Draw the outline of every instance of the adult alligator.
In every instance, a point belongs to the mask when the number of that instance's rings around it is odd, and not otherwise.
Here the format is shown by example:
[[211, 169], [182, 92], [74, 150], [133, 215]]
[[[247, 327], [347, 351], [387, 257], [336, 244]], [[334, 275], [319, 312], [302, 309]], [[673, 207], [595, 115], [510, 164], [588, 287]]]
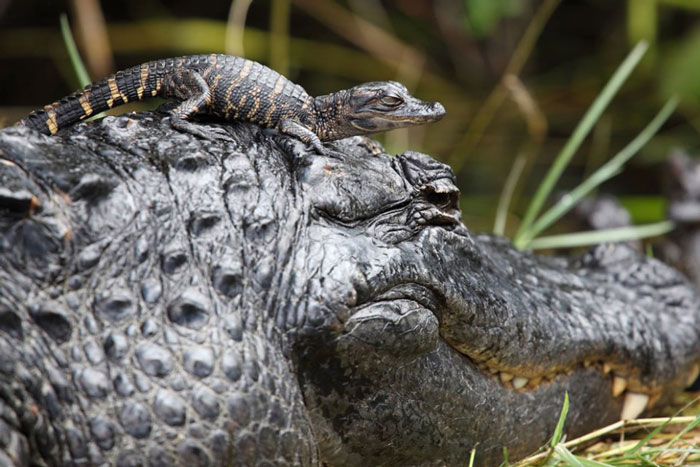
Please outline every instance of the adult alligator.
[[51, 138], [20, 126], [0, 131], [0, 465], [263, 465], [284, 464], [317, 465], [463, 465], [475, 445], [480, 465], [499, 464], [505, 446], [512, 460], [537, 448], [551, 435], [566, 391], [572, 401], [565, 430], [570, 437], [664, 403], [697, 374], [700, 351], [700, 296], [678, 273], [625, 247], [600, 246], [574, 259], [540, 257], [514, 250], [506, 240], [470, 233], [462, 222], [452, 171], [426, 155], [410, 152], [392, 158], [361, 137], [335, 142], [320, 156], [295, 139], [268, 135], [255, 125], [240, 123], [218, 127], [229, 139], [211, 141], [174, 131], [164, 114], [144, 112], [71, 127]]

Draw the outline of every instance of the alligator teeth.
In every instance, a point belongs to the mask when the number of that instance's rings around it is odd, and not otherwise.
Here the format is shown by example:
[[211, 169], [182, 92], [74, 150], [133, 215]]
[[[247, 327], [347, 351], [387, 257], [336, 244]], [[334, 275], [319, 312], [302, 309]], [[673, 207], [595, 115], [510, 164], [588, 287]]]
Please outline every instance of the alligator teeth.
[[691, 369], [688, 378], [686, 382], [686, 386], [690, 386], [697, 380], [700, 375], [700, 364], [695, 364]]
[[528, 380], [527, 378], [519, 377], [514, 377], [512, 381], [512, 384], [515, 389], [519, 389], [527, 385], [528, 384]]
[[625, 396], [620, 417], [621, 420], [628, 420], [637, 418], [644, 410], [649, 400], [649, 395], [638, 393], [628, 391]]
[[613, 380], [612, 387], [612, 391], [613, 397], [617, 397], [618, 396], [624, 392], [627, 386], [627, 380], [618, 376], [615, 376]]
[[542, 381], [542, 377], [537, 377], [529, 380], [529, 384], [530, 386], [535, 388], [539, 386], [540, 382]]
[[502, 383], [505, 383], [512, 380], [514, 377], [512, 374], [504, 372], [501, 372], [499, 376]]
[[603, 373], [606, 375], [610, 373], [611, 369], [612, 369], [610, 365], [606, 363], [603, 363], [602, 368]]

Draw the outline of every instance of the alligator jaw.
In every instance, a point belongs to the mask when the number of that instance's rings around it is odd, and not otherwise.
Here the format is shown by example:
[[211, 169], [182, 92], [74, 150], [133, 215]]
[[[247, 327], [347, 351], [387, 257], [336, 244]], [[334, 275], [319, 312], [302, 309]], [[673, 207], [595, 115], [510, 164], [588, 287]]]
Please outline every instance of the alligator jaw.
[[[573, 381], [579, 381], [583, 377], [600, 379], [600, 388], [617, 409], [613, 416], [619, 419], [634, 419], [645, 411], [667, 402], [671, 394], [691, 384], [700, 374], [700, 360], [687, 360], [670, 376], [653, 371], [646, 374], [637, 360], [623, 356], [627, 349], [612, 347], [603, 332], [599, 333], [600, 342], [589, 341], [583, 351], [566, 360], [561, 358], [551, 359], [551, 365], [547, 368], [547, 359], [538, 358], [514, 360], [509, 352], [500, 353], [498, 347], [475, 350], [474, 342], [468, 338], [485, 331], [477, 325], [479, 310], [461, 297], [450, 296], [453, 291], [448, 280], [441, 282], [407, 282], [392, 286], [371, 299], [371, 303], [362, 305], [364, 312], [353, 316], [345, 325], [345, 329], [356, 338], [368, 342], [378, 337], [385, 340], [391, 325], [391, 333], [400, 332], [404, 334], [414, 332], [422, 326], [416, 323], [427, 322], [427, 318], [409, 320], [404, 318], [409, 314], [431, 314], [438, 323], [440, 338], [468, 361], [470, 366], [477, 370], [484, 379], [491, 381], [491, 391], [500, 386], [505, 397], [521, 395], [526, 398], [535, 393], [557, 387], [571, 393]], [[510, 327], [524, 329], [528, 323], [538, 323], [533, 314], [522, 311], [495, 329], [494, 333]], [[559, 356], [573, 353], [565, 348], [573, 344], [564, 334], [552, 339], [555, 344], [552, 353]], [[620, 320], [613, 329], [616, 336], [630, 335], [639, 324], [629, 320]], [[392, 303], [397, 307], [391, 310], [391, 319], [387, 316], [385, 308], [378, 312], [366, 312], [367, 306]], [[426, 351], [431, 346], [423, 339], [420, 346], [414, 344], [414, 350]], [[394, 355], [405, 351], [406, 345], [395, 345], [391, 350]], [[521, 354], [527, 356], [530, 348], [527, 342], [520, 347]], [[645, 356], [651, 353], [643, 344], [636, 349]], [[547, 328], [530, 330], [531, 334], [553, 332]], [[594, 321], [597, 316], [593, 310], [582, 313]], [[484, 307], [480, 315], [492, 316], [495, 312]], [[360, 331], [368, 322], [372, 322], [372, 330]], [[375, 347], [388, 346], [384, 341], [376, 343]], [[601, 284], [614, 290], [615, 284]], [[404, 265], [403, 269], [410, 270], [410, 266]], [[501, 304], [506, 310], [509, 303]], [[457, 236], [449, 233], [450, 239]], [[412, 355], [404, 354], [407, 359]]]
[[521, 393], [538, 390], [541, 386], [553, 383], [557, 379], [565, 379], [574, 372], [595, 369], [610, 380], [610, 393], [613, 398], [622, 398], [622, 408], [620, 412], [620, 419], [635, 419], [643, 412], [657, 406], [665, 389], [675, 390], [681, 388], [690, 386], [700, 375], [700, 363], [693, 364], [687, 371], [682, 372], [678, 379], [667, 384], [668, 388], [660, 387], [643, 387], [638, 383], [631, 385], [636, 389], [631, 391], [629, 381], [624, 377], [613, 371], [608, 363], [587, 361], [580, 364], [575, 364], [566, 371], [559, 371], [537, 376], [516, 376], [517, 372], [513, 370], [499, 370], [484, 363], [476, 365], [482, 373], [490, 377], [507, 389]]
[[[565, 380], [569, 375], [594, 368], [609, 381], [609, 396], [624, 403], [625, 408], [618, 415], [625, 417], [637, 416], [642, 411], [666, 402], [672, 392], [685, 387], [698, 374], [700, 326], [686, 309], [672, 303], [698, 304], [697, 294], [677, 275], [670, 273], [653, 280], [653, 275], [637, 272], [645, 269], [662, 271], [665, 267], [652, 258], [642, 258], [624, 247], [598, 246], [581, 258], [570, 260], [571, 274], [561, 267], [562, 261], [553, 266], [530, 255], [517, 252], [507, 242], [482, 235], [477, 243], [451, 232], [433, 229], [424, 234], [424, 245], [442, 244], [459, 252], [443, 267], [448, 270], [443, 279], [433, 282], [431, 286], [444, 294], [443, 306], [435, 310], [440, 322], [440, 335], [452, 348], [469, 358], [482, 372], [510, 390], [523, 393], [535, 390], [556, 380]], [[426, 265], [445, 261], [437, 256], [427, 256]], [[576, 268], [585, 271], [586, 279], [582, 280]], [[649, 299], [652, 290], [659, 305]]]
[[[480, 362], [462, 349], [467, 346], [452, 343], [442, 327], [438, 328], [439, 317], [445, 315], [446, 298], [436, 286], [409, 282], [395, 285], [380, 293], [369, 301], [358, 306], [344, 324], [344, 331], [338, 342], [347, 354], [354, 353], [350, 349], [358, 340], [366, 344], [378, 338], [382, 340], [373, 344], [374, 349], [381, 348], [395, 357], [402, 354], [402, 364], [434, 347], [439, 334], [450, 347], [461, 355], [469, 367], [477, 370], [494, 392], [499, 387], [504, 397], [521, 395], [526, 398], [539, 391], [547, 391], [551, 388], [562, 388], [571, 394], [573, 381], [580, 381], [582, 377], [599, 379], [601, 389], [618, 409], [615, 416], [621, 419], [632, 419], [661, 402], [667, 402], [669, 394], [692, 383], [700, 372], [700, 361], [680, 372], [675, 379], [656, 385], [645, 385], [639, 380], [626, 376], [640, 372], [617, 362], [610, 363], [602, 360], [588, 359], [542, 373], [532, 374], [532, 367], [514, 368], [499, 363], [496, 357]], [[359, 363], [366, 355], [365, 350], [355, 351]], [[386, 336], [399, 333], [402, 337], [393, 341]], [[412, 353], [405, 352], [408, 347], [413, 349]], [[428, 327], [434, 331], [427, 332]]]
[[572, 373], [595, 370], [609, 381], [610, 397], [623, 401], [619, 419], [636, 419], [642, 412], [654, 408], [660, 402], [666, 403], [669, 394], [689, 386], [700, 377], [700, 359], [688, 365], [670, 380], [653, 382], [653, 384], [647, 384], [637, 376], [641, 372], [630, 365], [621, 365], [619, 361], [611, 363], [604, 360], [588, 359], [581, 361], [573, 361], [567, 366], [559, 366], [547, 372], [535, 373], [532, 366], [515, 368], [500, 363], [497, 356], [493, 356], [489, 359], [480, 361], [469, 353], [464, 344], [451, 342], [449, 337], [445, 338], [442, 327], [440, 332], [451, 347], [474, 363], [481, 373], [489, 377], [508, 390], [520, 393], [526, 393], [537, 390], [556, 381], [565, 381]]

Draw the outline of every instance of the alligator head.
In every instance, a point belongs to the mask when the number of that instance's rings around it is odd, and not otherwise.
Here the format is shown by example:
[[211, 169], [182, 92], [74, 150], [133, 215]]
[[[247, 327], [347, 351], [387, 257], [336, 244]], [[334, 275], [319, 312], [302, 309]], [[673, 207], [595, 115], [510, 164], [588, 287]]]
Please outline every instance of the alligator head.
[[317, 96], [314, 101], [317, 118], [313, 123], [313, 129], [322, 141], [338, 139], [351, 136], [375, 133], [438, 121], [445, 115], [445, 108], [438, 102], [426, 102], [412, 96], [403, 84], [393, 81], [383, 81], [379, 82], [367, 82], [346, 90], [342, 90], [329, 95]]
[[600, 246], [574, 259], [540, 257], [514, 250], [507, 240], [470, 233], [462, 223], [451, 169], [422, 154], [372, 155], [376, 147], [360, 137], [338, 142], [323, 156], [307, 153], [298, 142], [268, 137], [252, 125], [229, 126], [231, 142], [203, 142], [189, 135], [175, 134], [162, 116], [143, 113], [79, 125], [50, 140], [20, 127], [0, 132], [0, 454], [18, 463], [130, 463], [146, 457], [154, 466], [228, 459], [235, 465], [268, 463], [314, 465], [463, 465], [474, 446], [481, 465], [499, 464], [505, 446], [513, 460], [539, 447], [551, 436], [566, 392], [572, 400], [565, 430], [569, 437], [660, 405], [697, 374], [700, 355], [700, 296], [677, 272], [624, 247]]
[[670, 394], [697, 378], [700, 360], [700, 302], [697, 294], [678, 273], [626, 246], [602, 245], [574, 259], [538, 257], [513, 250], [507, 240], [469, 233], [461, 222], [457, 192], [450, 169], [425, 155], [410, 152], [396, 157], [348, 157], [341, 160], [314, 158], [300, 173], [302, 185], [320, 221], [310, 226], [308, 235], [316, 241], [304, 278], [313, 278], [313, 292], [304, 298], [305, 318], [324, 324], [300, 340], [297, 362], [306, 398], [326, 458], [333, 464], [391, 463], [398, 465], [433, 461], [459, 464], [474, 446], [487, 466], [501, 461], [505, 446], [513, 459], [546, 442], [553, 430], [566, 391], [572, 402], [566, 431], [571, 437], [623, 418], [632, 418], [667, 401]]

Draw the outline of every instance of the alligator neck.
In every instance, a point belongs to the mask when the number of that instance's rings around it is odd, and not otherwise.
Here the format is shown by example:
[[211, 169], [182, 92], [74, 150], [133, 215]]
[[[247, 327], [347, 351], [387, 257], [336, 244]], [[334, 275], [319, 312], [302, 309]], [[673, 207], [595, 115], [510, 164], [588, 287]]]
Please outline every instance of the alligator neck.
[[352, 128], [347, 119], [347, 112], [349, 107], [347, 103], [349, 95], [347, 90], [341, 90], [337, 92], [320, 96], [314, 98], [314, 106], [316, 118], [314, 124], [314, 131], [322, 141], [326, 141], [344, 138], [355, 133], [349, 132]]

